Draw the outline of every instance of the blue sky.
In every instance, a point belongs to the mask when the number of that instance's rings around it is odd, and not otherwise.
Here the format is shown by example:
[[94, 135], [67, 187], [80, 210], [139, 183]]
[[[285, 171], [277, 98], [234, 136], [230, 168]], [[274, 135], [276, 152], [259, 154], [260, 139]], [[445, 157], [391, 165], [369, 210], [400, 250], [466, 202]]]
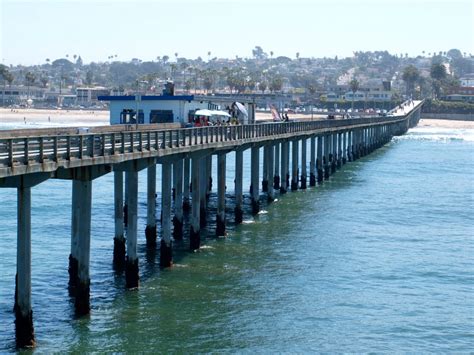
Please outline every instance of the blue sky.
[[206, 60], [208, 51], [212, 51], [212, 57], [250, 57], [254, 46], [259, 45], [267, 52], [273, 51], [275, 56], [283, 55], [294, 58], [297, 51], [301, 57], [349, 56], [356, 50], [387, 50], [392, 53], [407, 53], [411, 55], [458, 48], [463, 52], [474, 53], [473, 44], [473, 1], [469, 0], [295, 0], [136, 0], [83, 0], [79, 1], [57, 0], [0, 0], [1, 31], [0, 36], [0, 58], [3, 64], [42, 64], [47, 57], [52, 60], [75, 54], [80, 54], [85, 63], [93, 61], [106, 61], [108, 56], [118, 54], [117, 60], [129, 60], [135, 57], [145, 60], [152, 60], [159, 56], [167, 55], [174, 59], [174, 53], [190, 58], [201, 57]]

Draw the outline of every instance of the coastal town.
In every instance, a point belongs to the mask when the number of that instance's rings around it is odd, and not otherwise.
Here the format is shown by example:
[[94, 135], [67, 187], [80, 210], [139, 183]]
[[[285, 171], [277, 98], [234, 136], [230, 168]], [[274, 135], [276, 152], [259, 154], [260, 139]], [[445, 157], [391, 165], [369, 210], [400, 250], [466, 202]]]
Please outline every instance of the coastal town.
[[86, 63], [79, 54], [67, 54], [62, 58], [54, 59], [46, 58], [43, 64], [28, 66], [19, 65], [11, 66], [0, 65], [0, 106], [14, 110], [22, 108], [80, 110], [102, 110], [108, 108], [108, 103], [100, 100], [99, 96], [146, 95], [160, 95], [166, 82], [173, 81], [176, 95], [191, 95], [229, 97], [239, 97], [254, 101], [259, 112], [269, 111], [273, 108], [282, 113], [292, 114], [334, 111], [350, 114], [365, 113], [385, 113], [393, 107], [407, 99], [426, 99], [425, 110], [443, 113], [449, 112], [472, 113], [474, 102], [474, 58], [472, 54], [455, 49], [430, 53], [423, 51], [415, 57], [409, 57], [407, 53], [393, 54], [386, 51], [354, 52], [352, 57], [340, 58], [322, 58], [306, 57], [298, 52], [291, 58], [256, 46], [249, 57], [222, 58], [214, 57], [210, 51], [205, 56], [194, 59], [183, 58], [176, 52], [173, 56], [163, 55], [147, 62], [134, 57], [131, 61], [123, 61], [116, 55], [110, 55], [102, 61]]

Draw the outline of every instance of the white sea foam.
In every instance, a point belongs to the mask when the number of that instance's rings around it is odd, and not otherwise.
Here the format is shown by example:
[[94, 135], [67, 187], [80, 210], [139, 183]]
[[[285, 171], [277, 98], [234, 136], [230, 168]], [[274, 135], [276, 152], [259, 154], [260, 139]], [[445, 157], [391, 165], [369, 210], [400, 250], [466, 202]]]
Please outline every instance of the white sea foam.
[[417, 127], [410, 129], [404, 136], [395, 137], [395, 140], [422, 140], [435, 141], [447, 143], [454, 141], [459, 141], [474, 142], [474, 129], [458, 128], [460, 129], [452, 128], [428, 127]]

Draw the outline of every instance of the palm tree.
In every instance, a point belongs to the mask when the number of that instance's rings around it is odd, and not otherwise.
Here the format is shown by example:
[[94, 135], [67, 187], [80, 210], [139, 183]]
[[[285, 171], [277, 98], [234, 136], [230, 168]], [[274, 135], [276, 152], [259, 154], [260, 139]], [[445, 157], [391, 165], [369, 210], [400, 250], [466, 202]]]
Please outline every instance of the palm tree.
[[272, 59], [273, 57], [274, 52], [272, 51], [270, 51], [270, 55]]
[[359, 88], [359, 84], [360, 85], [357, 79], [355, 78], [354, 78], [350, 81], [349, 85], [352, 92], [352, 97], [351, 112], [355, 111], [354, 110], [354, 100], [355, 92], [357, 92]]
[[436, 99], [438, 97], [440, 93], [441, 83], [447, 76], [446, 67], [441, 63], [433, 63], [430, 69], [430, 75], [433, 80], [432, 82], [434, 94]]
[[208, 62], [210, 62], [211, 52], [212, 51], [208, 51], [207, 53], [208, 57]]
[[36, 75], [33, 73], [29, 71], [25, 74], [25, 78], [27, 85], [28, 89], [27, 98], [28, 100], [30, 97], [30, 86], [34, 83], [36, 79]]
[[414, 66], [413, 65], [409, 65], [403, 69], [402, 78], [405, 82], [407, 86], [407, 95], [412, 95], [414, 91], [414, 87], [420, 76], [418, 69]]

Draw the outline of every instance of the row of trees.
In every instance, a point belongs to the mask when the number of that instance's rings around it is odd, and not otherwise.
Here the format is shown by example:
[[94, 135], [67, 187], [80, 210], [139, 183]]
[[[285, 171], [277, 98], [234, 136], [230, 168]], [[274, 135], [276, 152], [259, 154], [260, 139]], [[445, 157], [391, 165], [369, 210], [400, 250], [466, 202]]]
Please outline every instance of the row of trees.
[[[423, 77], [415, 66], [411, 65], [408, 66], [403, 69], [402, 78], [405, 82], [407, 95], [414, 97], [417, 96], [422, 96], [424, 90], [431, 86], [431, 95], [424, 95], [427, 96], [431, 96], [436, 99], [439, 98], [442, 92], [448, 92], [453, 88], [459, 86], [459, 82], [455, 77], [448, 75], [445, 64], [438, 62], [436, 62], [431, 65], [429, 78]], [[417, 85], [419, 89], [417, 93], [416, 89]]]
[[233, 92], [255, 91], [266, 92], [277, 92], [288, 86], [299, 92], [305, 92], [310, 96], [336, 85], [338, 78], [345, 73], [352, 73], [353, 79], [349, 84], [351, 91], [356, 92], [359, 87], [359, 81], [354, 78], [382, 78], [389, 81], [395, 73], [401, 72], [409, 95], [430, 95], [439, 96], [448, 86], [456, 84], [454, 80], [442, 67], [441, 63], [449, 63], [452, 72], [459, 76], [472, 71], [472, 58], [468, 58], [456, 49], [437, 54], [432, 58], [433, 64], [430, 77], [425, 77], [420, 74], [420, 58], [410, 58], [406, 55], [393, 55], [385, 51], [365, 52], [361, 51], [355, 52], [353, 57], [343, 58], [301, 58], [300, 54], [296, 52], [296, 60], [283, 56], [274, 56], [273, 52], [266, 53], [259, 45], [252, 52], [253, 58], [218, 59], [211, 57], [211, 52], [207, 52], [208, 60], [182, 58], [175, 52], [173, 62], [168, 55], [158, 56], [152, 61], [145, 61], [135, 58], [128, 62], [117, 61], [117, 55], [108, 56], [107, 62], [84, 64], [80, 55], [72, 55], [73, 61], [68, 57], [52, 60], [47, 58], [45, 64], [31, 67], [1, 67], [0, 76], [5, 86], [13, 82], [27, 86], [39, 85], [52, 88], [81, 85], [99, 85], [120, 90], [135, 90], [139, 87], [148, 91], [161, 91], [161, 81], [171, 79], [175, 82], [177, 89], [188, 91], [197, 90], [211, 91], [229, 89]]

